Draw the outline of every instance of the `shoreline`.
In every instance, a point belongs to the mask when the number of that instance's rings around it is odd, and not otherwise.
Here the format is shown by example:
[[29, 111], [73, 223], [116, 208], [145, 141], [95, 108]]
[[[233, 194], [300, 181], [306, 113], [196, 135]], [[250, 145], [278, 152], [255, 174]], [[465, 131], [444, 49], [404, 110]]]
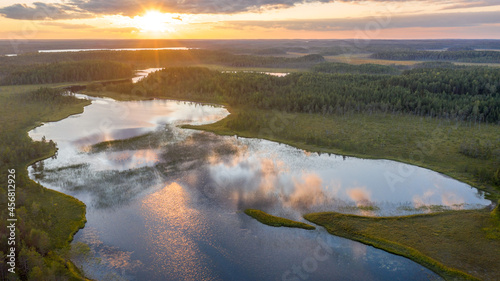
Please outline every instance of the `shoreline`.
[[[226, 104], [188, 100], [173, 99], [166, 97], [153, 97], [153, 99], [171, 100], [183, 102], [193, 102], [225, 107], [230, 113], [228, 116], [214, 123], [207, 125], [183, 125], [182, 128], [199, 130], [211, 132], [220, 135], [228, 135], [232, 136], [236, 135], [242, 137], [264, 139], [292, 146], [299, 149], [303, 149], [312, 152], [329, 153], [365, 159], [378, 159], [395, 161], [420, 167], [431, 170], [450, 177], [456, 180], [464, 182], [474, 187], [474, 186], [470, 184], [473, 181], [461, 179], [457, 177], [426, 166], [400, 160], [388, 157], [383, 158], [355, 153], [346, 153], [340, 150], [325, 148], [320, 146], [304, 144], [292, 141], [288, 141], [277, 138], [268, 138], [264, 136], [257, 136], [249, 132], [237, 132], [230, 130], [226, 131], [206, 128], [212, 125], [222, 122], [234, 113], [235, 110]], [[433, 263], [420, 263], [418, 258], [401, 255], [410, 259], [415, 262], [419, 263], [425, 267], [430, 269], [441, 275], [435, 267], [429, 265]], [[374, 246], [374, 245], [347, 235], [348, 236], [337, 235], [366, 244]], [[381, 246], [376, 248], [379, 248], [390, 253], [400, 255], [398, 252], [391, 251], [389, 247]], [[105, 94], [100, 97], [106, 97], [111, 98], [119, 102], [124, 100], [118, 100], [111, 96]], [[446, 270], [445, 271], [453, 270], [443, 265]], [[473, 279], [475, 278], [467, 274], [462, 276], [472, 277]], [[481, 212], [481, 210], [473, 210], [473, 212]], [[491, 200], [493, 206], [495, 206], [495, 202]], [[90, 96], [97, 96], [91, 94], [85, 93]], [[423, 254], [424, 259], [429, 258]], [[306, 214], [305, 217], [313, 214]], [[484, 190], [480, 188], [476, 188], [479, 190]], [[439, 266], [436, 268], [444, 268]]]

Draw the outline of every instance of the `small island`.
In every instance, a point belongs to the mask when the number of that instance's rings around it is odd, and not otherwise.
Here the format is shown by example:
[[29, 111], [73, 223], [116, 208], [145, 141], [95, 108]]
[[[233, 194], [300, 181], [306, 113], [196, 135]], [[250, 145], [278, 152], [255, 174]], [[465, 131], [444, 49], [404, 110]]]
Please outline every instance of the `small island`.
[[316, 228], [313, 226], [308, 224], [274, 216], [266, 213], [260, 210], [252, 209], [247, 209], [243, 212], [248, 215], [262, 223], [270, 226], [277, 227], [283, 227], [281, 226], [287, 227], [300, 228], [309, 230], [313, 230]]

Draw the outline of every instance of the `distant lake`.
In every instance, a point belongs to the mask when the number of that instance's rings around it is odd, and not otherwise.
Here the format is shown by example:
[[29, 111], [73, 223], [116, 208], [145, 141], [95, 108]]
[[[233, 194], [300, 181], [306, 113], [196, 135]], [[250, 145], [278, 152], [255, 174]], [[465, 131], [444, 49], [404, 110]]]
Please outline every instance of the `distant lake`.
[[69, 52], [74, 52], [95, 51], [133, 51], [154, 50], [189, 50], [194, 48], [180, 47], [166, 47], [164, 48], [109, 48], [87, 49], [62, 49], [42, 50], [38, 50], [39, 53], [50, 53]]
[[222, 73], [236, 73], [240, 72], [249, 73], [260, 73], [269, 75], [279, 77], [283, 77], [289, 74], [290, 73], [282, 72], [268, 72], [250, 71], [222, 71]]
[[[330, 235], [322, 228], [313, 231], [268, 227], [241, 213], [246, 207], [258, 208], [275, 215], [303, 221], [301, 215], [309, 212], [327, 210], [373, 216], [427, 213], [436, 205], [449, 209], [480, 208], [490, 204], [476, 188], [433, 171], [388, 160], [370, 160], [309, 152], [266, 140], [230, 137], [179, 128], [183, 124], [204, 124], [219, 121], [230, 113], [223, 107], [196, 103], [162, 100], [120, 102], [104, 98], [92, 98], [92, 104], [82, 113], [57, 122], [48, 123], [29, 132], [32, 139], [39, 140], [44, 136], [58, 144], [57, 158], [48, 159], [29, 168], [31, 178], [50, 188], [76, 197], [87, 205], [87, 225], [77, 233], [73, 243], [84, 242], [90, 245], [93, 255], [101, 260], [78, 259], [74, 262], [83, 268], [88, 277], [99, 280], [292, 280], [306, 275], [308, 280], [419, 280], [440, 279], [436, 274], [410, 260], [356, 242]], [[92, 146], [103, 141], [122, 140], [134, 138], [120, 143]], [[398, 182], [393, 182], [394, 176], [400, 177]]]

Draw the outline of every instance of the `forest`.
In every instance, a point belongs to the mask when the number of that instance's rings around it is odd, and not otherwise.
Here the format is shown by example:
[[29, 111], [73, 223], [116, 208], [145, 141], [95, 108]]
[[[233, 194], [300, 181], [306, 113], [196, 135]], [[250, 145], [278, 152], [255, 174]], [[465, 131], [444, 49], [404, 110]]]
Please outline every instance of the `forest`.
[[500, 52], [496, 51], [485, 51], [463, 50], [432, 51], [418, 51], [411, 50], [407, 51], [392, 51], [378, 52], [371, 55], [371, 58], [390, 60], [405, 60], [428, 61], [453, 61], [457, 62], [480, 63], [500, 63]]
[[387, 75], [401, 74], [401, 72], [399, 69], [393, 66], [389, 66], [376, 64], [367, 64], [355, 65], [344, 63], [339, 63], [325, 62], [316, 65], [312, 67], [312, 72], [331, 73], [339, 73], [362, 74]]
[[436, 117], [477, 123], [498, 123], [500, 119], [500, 69], [484, 67], [469, 67], [464, 69], [434, 68], [419, 68], [405, 71], [400, 75], [379, 75], [340, 73], [331, 74], [306, 72], [292, 73], [284, 77], [274, 77], [269, 75], [256, 73], [223, 73], [205, 68], [193, 67], [173, 67], [156, 72], [136, 84], [110, 85], [107, 90], [120, 92], [124, 94], [137, 94], [145, 96], [164, 96], [173, 98], [223, 102], [233, 106], [238, 106], [294, 112], [332, 114], [344, 114], [350, 112], [366, 113], [379, 112], [402, 113], [420, 116]]
[[[382, 137], [367, 138], [362, 134], [350, 132], [347, 128], [358, 128], [367, 123], [364, 118], [379, 120], [386, 116], [393, 116], [411, 128], [426, 117], [440, 124], [458, 122], [464, 132], [479, 127], [493, 128], [500, 123], [500, 69], [486, 66], [458, 66], [447, 61], [468, 61], [482, 62], [487, 57], [474, 57], [479, 52], [466, 49], [438, 52], [414, 51], [425, 43], [398, 43], [399, 52], [392, 52], [393, 60], [434, 60], [409, 66], [389, 66], [370, 64], [356, 65], [326, 62], [322, 54], [343, 52], [342, 48], [318, 41], [306, 49], [293, 45], [280, 50], [265, 42], [250, 46], [247, 54], [235, 54], [225, 50], [151, 51], [104, 51], [69, 53], [22, 54], [17, 57], [0, 57], [0, 83], [4, 85], [39, 84], [66, 82], [94, 82], [87, 87], [87, 91], [106, 91], [149, 98], [156, 97], [222, 103], [238, 110], [225, 121], [228, 128], [237, 131], [261, 132], [264, 124], [275, 118], [270, 114], [291, 114], [299, 116], [297, 121], [275, 136], [300, 143], [384, 158], [396, 147], [392, 142], [407, 146], [407, 135], [388, 134], [388, 142]], [[62, 118], [87, 104], [61, 89], [42, 88], [35, 90], [17, 92], [6, 99], [5, 92], [0, 92], [0, 177], [6, 178], [6, 170], [15, 167], [19, 172], [18, 185], [25, 187], [18, 195], [20, 278], [36, 280], [64, 278], [77, 280], [78, 270], [69, 262], [70, 250], [64, 247], [84, 218], [85, 207], [80, 202], [60, 194], [55, 195], [27, 177], [26, 166], [34, 161], [51, 155], [56, 151], [56, 144], [50, 140], [32, 141], [26, 134], [26, 129], [34, 126], [41, 120], [49, 121]], [[500, 186], [500, 144], [474, 136], [465, 141], [454, 136], [448, 141], [456, 143], [458, 154], [465, 156], [467, 163], [462, 169], [488, 185]], [[185, 67], [193, 65], [214, 64], [233, 67], [258, 67], [293, 68], [304, 72], [293, 72], [283, 77], [249, 72], [224, 72], [202, 67]], [[151, 75], [137, 83], [102, 81], [131, 78], [134, 68], [159, 66], [167, 68]], [[323, 129], [324, 122], [334, 123], [341, 119], [346, 124], [342, 133]], [[271, 54], [283, 54], [283, 50], [315, 53], [298, 57], [277, 57], [265, 56]], [[0, 239], [3, 247], [8, 234], [3, 219], [0, 225]], [[381, 51], [391, 42], [378, 42], [369, 48]], [[412, 59], [402, 54], [419, 54], [428, 58], [416, 57]], [[0, 261], [4, 261], [6, 249], [0, 248]], [[320, 120], [317, 127], [312, 126], [310, 120]], [[6, 204], [6, 197], [0, 197], [0, 204]], [[0, 210], [0, 217], [6, 217], [5, 210]], [[436, 53], [450, 56], [435, 58]], [[5, 187], [0, 187], [0, 192], [5, 192]], [[429, 165], [434, 170], [441, 162], [435, 166]]]
[[14, 70], [18, 72], [27, 66], [38, 67], [39, 64], [49, 64], [60, 62], [66, 62], [69, 64], [80, 61], [110, 61], [124, 63], [132, 65], [136, 67], [151, 67], [202, 64], [214, 64], [233, 67], [264, 67], [287, 68], [297, 68], [306, 69], [317, 63], [324, 61], [324, 57], [317, 54], [312, 54], [296, 57], [282, 57], [234, 54], [226, 51], [212, 50], [202, 50], [194, 49], [192, 50], [168, 50], [120, 51], [100, 51], [78, 52], [56, 53], [31, 53], [20, 55], [16, 57], [0, 57], [0, 76], [6, 76]]
[[293, 52], [305, 54], [315, 53], [325, 55], [334, 55], [346, 53], [369, 53], [385, 51], [410, 50], [437, 50], [442, 49], [455, 50], [500, 49], [500, 42], [496, 40], [470, 40], [466, 39], [456, 40], [452, 39], [436, 40], [371, 40], [367, 41], [354, 39], [348, 40], [329, 39], [295, 40], [196, 40], [162, 39], [143, 39], [139, 40], [129, 39], [121, 39], [119, 40], [30, 40], [22, 41], [0, 40], [0, 55], [9, 54], [16, 54], [21, 55], [38, 52], [39, 50], [62, 49], [93, 49], [136, 48], [149, 48], [182, 47], [198, 49], [226, 51], [237, 54], [281, 55], [285, 52]]
[[[62, 89], [41, 88], [37, 90], [5, 90], [0, 95], [0, 107], [2, 114], [0, 118], [0, 174], [1, 178], [7, 178], [8, 170], [15, 169], [16, 198], [15, 205], [17, 218], [16, 227], [16, 236], [17, 274], [8, 276], [5, 260], [8, 245], [7, 240], [9, 233], [6, 226], [7, 208], [1, 208], [0, 215], [3, 219], [0, 222], [0, 280], [80, 280], [78, 270], [68, 261], [71, 250], [66, 247], [74, 232], [83, 226], [85, 207], [82, 203], [73, 198], [47, 189], [29, 179], [26, 169], [27, 165], [35, 160], [48, 157], [56, 152], [56, 144], [51, 140], [33, 141], [26, 133], [26, 128], [32, 127], [42, 120], [50, 121], [62, 118], [81, 109], [89, 102], [77, 99]], [[0, 196], [0, 202], [1, 206], [7, 206], [7, 196]], [[0, 189], [1, 194], [6, 194], [7, 185], [2, 185]]]
[[94, 61], [62, 62], [38, 65], [28, 68], [25, 67], [20, 70], [11, 72], [4, 77], [0, 83], [2, 85], [15, 85], [38, 84], [42, 84], [66, 82], [73, 82], [125, 78], [129, 78], [133, 76], [133, 71], [131, 65], [117, 62], [107, 61]]

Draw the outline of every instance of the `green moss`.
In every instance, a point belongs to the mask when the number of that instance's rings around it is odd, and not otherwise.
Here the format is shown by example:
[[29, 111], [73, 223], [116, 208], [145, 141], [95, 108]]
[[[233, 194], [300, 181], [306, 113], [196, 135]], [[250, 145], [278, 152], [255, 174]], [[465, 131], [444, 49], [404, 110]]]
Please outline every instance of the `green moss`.
[[483, 230], [484, 225], [498, 232], [499, 226], [491, 221], [492, 214], [485, 210], [478, 211], [449, 211], [435, 214], [392, 217], [366, 217], [336, 213], [332, 212], [307, 214], [304, 218], [314, 223], [325, 227], [331, 234], [362, 242], [395, 254], [407, 257], [427, 267], [448, 280], [493, 280], [500, 275], [500, 270], [495, 261], [500, 260], [500, 240], [488, 238], [488, 233]]
[[262, 211], [254, 209], [247, 209], [243, 212], [264, 224], [275, 227], [280, 227], [285, 226], [283, 227], [301, 228], [309, 230], [315, 229], [315, 227], [308, 224], [287, 219], [279, 217], [273, 216]]

